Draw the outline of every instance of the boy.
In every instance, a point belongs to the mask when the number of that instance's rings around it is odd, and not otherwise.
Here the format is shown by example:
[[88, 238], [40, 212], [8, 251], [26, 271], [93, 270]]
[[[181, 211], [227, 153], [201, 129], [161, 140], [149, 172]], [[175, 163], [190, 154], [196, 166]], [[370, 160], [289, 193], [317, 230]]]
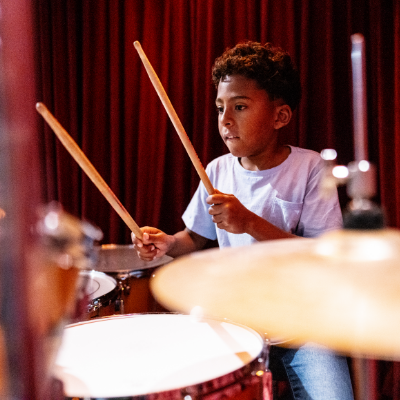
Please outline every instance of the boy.
[[[201, 182], [183, 216], [186, 229], [173, 235], [168, 235], [155, 228], [143, 227], [143, 241], [132, 238], [140, 257], [146, 261], [167, 254], [174, 257], [202, 249], [209, 239], [218, 239], [219, 247], [249, 245], [257, 241], [298, 237], [313, 237], [342, 226], [342, 219], [337, 196], [327, 200], [321, 199], [318, 192], [318, 183], [322, 170], [322, 162], [317, 152], [279, 144], [278, 138], [279, 129], [288, 124], [301, 98], [300, 80], [288, 54], [280, 49], [254, 42], [246, 42], [225, 51], [222, 56], [216, 59], [212, 72], [212, 78], [217, 90], [216, 103], [220, 135], [231, 152], [214, 160], [207, 167], [206, 171], [217, 192], [209, 197]], [[306, 344], [299, 349], [272, 348], [270, 368], [276, 379], [282, 371], [287, 375], [295, 399], [330, 399], [345, 400], [353, 398], [351, 384], [346, 359], [335, 355], [327, 350]]]

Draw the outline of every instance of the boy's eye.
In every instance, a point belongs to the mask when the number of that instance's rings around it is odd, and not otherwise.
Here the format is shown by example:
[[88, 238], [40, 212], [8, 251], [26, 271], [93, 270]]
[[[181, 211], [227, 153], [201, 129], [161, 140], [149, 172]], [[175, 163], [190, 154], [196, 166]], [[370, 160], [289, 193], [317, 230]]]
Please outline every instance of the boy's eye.
[[217, 106], [216, 109], [217, 113], [219, 114], [223, 113], [223, 107], [219, 106]]
[[237, 105], [236, 104], [235, 109], [240, 111], [245, 109], [247, 107], [244, 105]]

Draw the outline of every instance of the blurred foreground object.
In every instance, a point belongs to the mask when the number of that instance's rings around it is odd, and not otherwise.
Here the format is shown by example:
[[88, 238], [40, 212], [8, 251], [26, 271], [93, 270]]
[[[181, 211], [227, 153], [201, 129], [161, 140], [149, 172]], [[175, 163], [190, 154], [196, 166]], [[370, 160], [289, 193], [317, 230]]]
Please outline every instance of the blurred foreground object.
[[[87, 246], [81, 243], [77, 232], [84, 231], [82, 224], [65, 215], [61, 210], [44, 209], [38, 218], [37, 211], [41, 202], [42, 183], [40, 179], [38, 140], [36, 129], [37, 115], [33, 106], [35, 102], [35, 75], [31, 10], [32, 2], [25, 0], [0, 0], [0, 207], [4, 212], [0, 221], [0, 385], [0, 399], [22, 399], [37, 400], [50, 399], [50, 371], [58, 334], [68, 318], [74, 298], [77, 270], [85, 256], [82, 249]], [[68, 227], [65, 233], [49, 229], [46, 222], [40, 226], [52, 212], [59, 216], [59, 227]]]
[[0, 184], [0, 206], [7, 215], [1, 219], [0, 250], [0, 304], [1, 308], [0, 321], [4, 347], [2, 351], [3, 361], [1, 367], [2, 383], [0, 397], [4, 399], [43, 399], [45, 366], [43, 354], [45, 345], [32, 329], [29, 314], [29, 296], [30, 278], [34, 272], [29, 260], [29, 254], [34, 241], [31, 229], [36, 220], [36, 210], [40, 202], [41, 183], [39, 177], [39, 163], [35, 125], [35, 110], [31, 107], [35, 99], [35, 92], [33, 46], [33, 36], [31, 18], [31, 2], [27, 0], [0, 0]]
[[31, 329], [44, 341], [44, 352], [46, 380], [50, 382], [54, 358], [61, 342], [62, 332], [65, 325], [70, 322], [74, 315], [78, 297], [79, 271], [90, 268], [94, 262], [94, 241], [102, 239], [102, 232], [97, 228], [86, 222], [81, 221], [65, 212], [56, 204], [52, 203], [46, 207], [42, 207], [39, 212], [39, 218], [36, 228], [38, 243], [33, 248], [28, 257], [32, 266], [31, 271], [29, 291], [29, 313]]

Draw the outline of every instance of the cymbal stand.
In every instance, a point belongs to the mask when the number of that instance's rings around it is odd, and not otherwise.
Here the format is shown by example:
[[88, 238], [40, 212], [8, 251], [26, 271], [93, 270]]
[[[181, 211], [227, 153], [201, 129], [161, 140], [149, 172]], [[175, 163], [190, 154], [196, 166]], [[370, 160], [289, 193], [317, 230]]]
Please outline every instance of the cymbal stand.
[[[338, 184], [347, 184], [347, 193], [351, 199], [343, 216], [344, 229], [367, 230], [381, 229], [385, 227], [385, 219], [381, 208], [370, 200], [376, 193], [376, 174], [375, 167], [367, 161], [368, 156], [367, 135], [366, 95], [365, 52], [364, 37], [360, 34], [351, 35], [352, 47], [351, 53], [353, 86], [353, 113], [355, 160], [347, 166], [336, 166], [334, 161], [336, 157], [336, 151], [332, 149], [326, 149], [321, 152], [321, 157], [326, 161], [325, 174], [321, 184], [321, 192], [323, 196], [329, 196]], [[375, 361], [366, 358], [359, 354], [352, 354], [352, 366], [355, 389], [355, 399], [360, 400], [375, 400], [376, 385], [375, 376]]]

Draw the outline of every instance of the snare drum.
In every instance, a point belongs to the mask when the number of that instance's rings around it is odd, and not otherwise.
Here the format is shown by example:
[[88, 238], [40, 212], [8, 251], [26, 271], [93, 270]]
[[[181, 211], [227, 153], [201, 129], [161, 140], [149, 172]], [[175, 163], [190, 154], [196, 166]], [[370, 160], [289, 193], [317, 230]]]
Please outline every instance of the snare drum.
[[61, 347], [56, 363], [55, 376], [63, 382], [65, 395], [69, 398], [111, 399], [116, 398], [150, 400], [198, 399], [217, 400], [221, 399], [268, 400], [272, 399], [271, 389], [272, 381], [271, 375], [266, 366], [268, 355], [267, 344], [259, 334], [249, 328], [227, 321], [205, 318], [200, 321], [191, 316], [174, 314], [134, 314], [102, 318], [71, 325], [65, 328]]
[[157, 303], [150, 291], [149, 282], [150, 278], [158, 267], [167, 263], [173, 260], [170, 256], [164, 256], [152, 261], [144, 261], [139, 258], [136, 251], [132, 245], [122, 245], [108, 244], [95, 247], [97, 258], [97, 262], [93, 268], [97, 271], [103, 272], [112, 277], [116, 280], [118, 287], [119, 293], [116, 312], [121, 314], [165, 311], [167, 310]]
[[90, 271], [80, 271], [81, 286], [83, 290], [83, 297], [86, 304], [86, 311], [83, 316], [83, 319], [87, 319], [91, 318], [111, 315], [119, 312], [119, 309], [117, 301], [118, 295], [118, 286], [116, 280], [102, 272], [92, 270]]

